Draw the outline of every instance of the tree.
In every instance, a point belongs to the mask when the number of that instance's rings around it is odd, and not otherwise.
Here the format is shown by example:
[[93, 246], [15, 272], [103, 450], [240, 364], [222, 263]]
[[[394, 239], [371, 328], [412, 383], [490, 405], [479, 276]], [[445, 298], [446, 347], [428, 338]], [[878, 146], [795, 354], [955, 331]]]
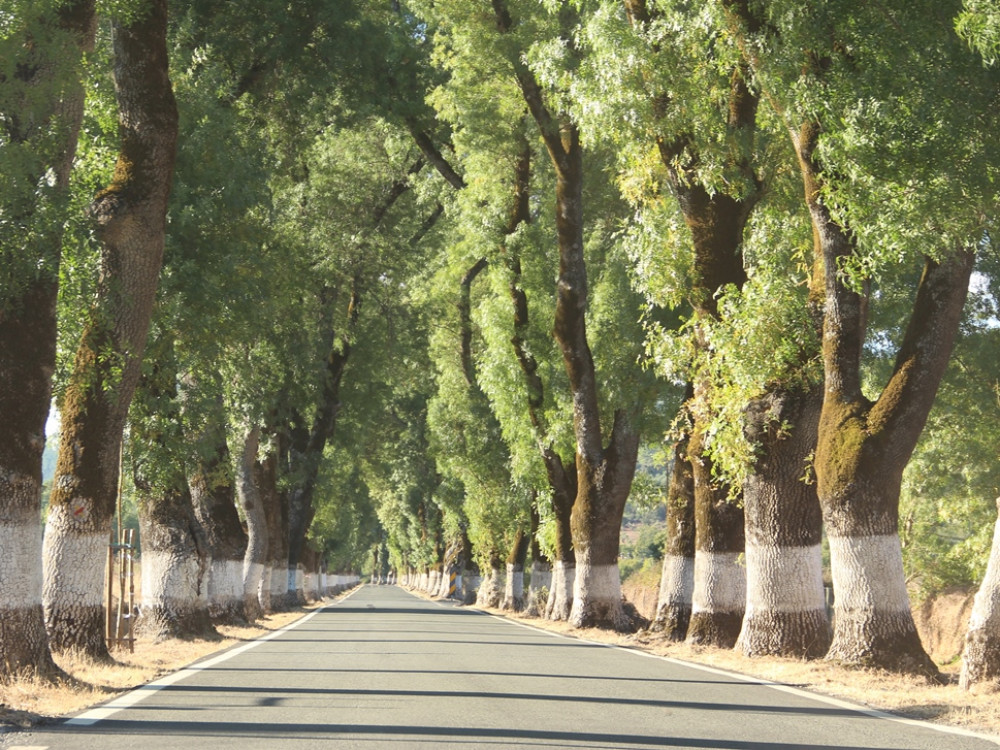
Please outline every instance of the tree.
[[80, 81], [82, 56], [93, 49], [96, 24], [94, 1], [18, 4], [8, 10], [4, 32], [0, 36], [0, 119], [4, 123], [0, 132], [0, 256], [4, 260], [0, 286], [0, 417], [5, 425], [0, 438], [0, 516], [5, 533], [0, 544], [8, 561], [0, 581], [0, 671], [5, 678], [29, 669], [47, 677], [57, 673], [50, 654], [42, 613], [42, 582], [38, 572], [42, 546], [40, 523], [42, 453], [56, 358], [56, 306], [62, 238], [60, 204], [65, 200], [83, 112], [84, 91]]
[[[825, 392], [815, 462], [818, 490], [831, 549], [831, 562], [837, 599], [834, 638], [828, 658], [906, 671], [937, 672], [920, 644], [909, 610], [898, 535], [898, 503], [903, 471], [924, 425], [951, 350], [968, 287], [975, 246], [981, 233], [982, 202], [992, 200], [979, 181], [990, 169], [966, 170], [965, 164], [983, 164], [983, 142], [978, 124], [989, 88], [980, 69], [972, 64], [949, 28], [956, 8], [939, 5], [840, 9], [822, 6], [792, 18], [771, 7], [758, 18], [742, 3], [727, 4], [738, 24], [744, 51], [789, 130], [799, 162], [815, 238], [815, 255], [822, 270]], [[896, 346], [895, 366], [881, 392], [870, 398], [862, 390], [861, 366], [873, 277], [881, 265], [922, 257], [924, 270], [912, 303], [909, 322]], [[776, 46], [765, 59], [752, 51], [763, 37]], [[970, 80], [959, 101], [952, 96], [955, 75]], [[915, 36], [928, 40], [919, 59], [913, 56]], [[906, 43], [900, 43], [900, 28], [907, 28]]]
[[60, 449], [45, 535], [43, 597], [47, 627], [54, 650], [77, 648], [91, 656], [108, 659], [102, 605], [104, 551], [118, 483], [119, 449], [129, 404], [136, 385], [162, 260], [166, 212], [176, 152], [177, 110], [168, 73], [166, 0], [151, 0], [134, 18], [114, 24], [115, 74], [121, 139], [119, 156], [111, 183], [93, 199], [90, 210], [102, 256], [100, 290], [76, 356], [74, 373], [61, 402], [62, 428]]

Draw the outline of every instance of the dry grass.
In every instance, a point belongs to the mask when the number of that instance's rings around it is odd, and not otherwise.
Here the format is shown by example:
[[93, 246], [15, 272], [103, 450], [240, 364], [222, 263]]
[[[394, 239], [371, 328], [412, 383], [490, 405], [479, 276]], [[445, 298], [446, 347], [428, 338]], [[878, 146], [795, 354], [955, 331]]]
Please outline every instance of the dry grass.
[[56, 663], [72, 678], [72, 682], [53, 684], [29, 675], [0, 685], [0, 733], [3, 725], [25, 727], [76, 714], [93, 705], [105, 702], [122, 693], [182, 668], [210, 654], [227, 648], [239, 642], [252, 640], [287, 626], [322, 604], [318, 603], [286, 612], [267, 615], [252, 627], [217, 626], [222, 639], [206, 640], [189, 640], [171, 639], [155, 642], [137, 639], [134, 654], [122, 649], [113, 651], [114, 664], [98, 663], [79, 654], [68, 653], [56, 656]]

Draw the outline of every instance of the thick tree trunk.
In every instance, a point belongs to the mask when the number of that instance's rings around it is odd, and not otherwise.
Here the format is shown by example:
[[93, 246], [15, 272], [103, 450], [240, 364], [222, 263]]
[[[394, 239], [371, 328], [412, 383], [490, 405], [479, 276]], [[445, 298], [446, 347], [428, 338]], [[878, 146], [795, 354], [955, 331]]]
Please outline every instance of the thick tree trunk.
[[694, 585], [695, 545], [694, 501], [694, 474], [688, 455], [688, 438], [684, 437], [674, 445], [673, 460], [666, 501], [666, 540], [657, 607], [651, 630], [662, 633], [667, 640], [683, 641], [686, 637], [691, 618]]
[[922, 647], [912, 618], [906, 587], [898, 529], [899, 497], [903, 471], [919, 438], [951, 353], [967, 293], [974, 257], [971, 252], [959, 251], [940, 263], [928, 259], [914, 299], [912, 311], [889, 382], [876, 402], [868, 401], [861, 391], [861, 359], [867, 321], [867, 299], [847, 283], [839, 269], [855, 253], [852, 234], [834, 220], [822, 199], [821, 168], [814, 158], [820, 127], [809, 122], [793, 136], [804, 178], [806, 199], [812, 219], [817, 255], [822, 259], [825, 312], [823, 338], [825, 390], [815, 462], [818, 490], [829, 540], [835, 597], [834, 638], [827, 658], [845, 663], [937, 676], [937, 669]]
[[[705, 184], [699, 171], [702, 164], [695, 134], [673, 131], [656, 137], [660, 155], [692, 239], [693, 255], [690, 301], [694, 309], [696, 322], [718, 318], [718, 293], [729, 285], [741, 288], [747, 279], [743, 263], [743, 237], [747, 223], [763, 192], [756, 174], [752, 155], [759, 98], [748, 84], [750, 75], [744, 63], [737, 63], [732, 69], [727, 106], [719, 112], [720, 125], [724, 125], [730, 150], [725, 168], [742, 175], [741, 191], [730, 194]], [[691, 613], [686, 637], [693, 642], [732, 647], [739, 632], [745, 601], [745, 576], [738, 561], [743, 551], [742, 514], [737, 504], [727, 502], [728, 488], [717, 486], [708, 458], [704, 456], [706, 420], [712, 409], [711, 383], [696, 383], [695, 424], [688, 448], [692, 469], [696, 542]], [[685, 608], [684, 586], [690, 574], [685, 538], [676, 537], [684, 548], [665, 557], [661, 597], [662, 619], [659, 611], [655, 624], [676, 639], [683, 631]], [[660, 9], [642, 0], [623, 0], [630, 23], [644, 31], [661, 16]], [[654, 88], [651, 92], [654, 110], [661, 113], [670, 106], [669, 97]], [[693, 343], [697, 351], [705, 352], [708, 346], [696, 324]], [[677, 505], [679, 529], [670, 533], [686, 532], [683, 501]]]
[[97, 306], [85, 331], [62, 406], [62, 436], [45, 537], [44, 604], [52, 648], [59, 650], [76, 648], [95, 658], [107, 658], [102, 602], [104, 548], [115, 503], [122, 433], [132, 395], [136, 387], [162, 260], [166, 212], [176, 154], [177, 110], [169, 78], [166, 42], [167, 0], [151, 0], [149, 12], [139, 14], [128, 26], [114, 25], [115, 76], [122, 147], [111, 185], [96, 196], [90, 208], [103, 258]]
[[689, 457], [693, 470], [695, 493], [695, 526], [696, 542], [692, 614], [687, 635], [687, 642], [730, 649], [735, 645], [741, 628], [746, 602], [746, 572], [741, 560], [744, 550], [744, 510], [730, 499], [728, 486], [721, 484], [713, 477], [711, 461], [705, 454], [703, 434], [696, 423], [689, 448]]
[[261, 617], [264, 611], [260, 603], [259, 595], [268, 558], [268, 533], [267, 518], [257, 482], [256, 473], [256, 462], [261, 432], [260, 426], [254, 426], [247, 434], [244, 440], [242, 453], [237, 468], [237, 492], [247, 525], [247, 542], [242, 574], [243, 586], [243, 604], [245, 617], [251, 622]]
[[[43, 618], [41, 561], [42, 557], [41, 511], [42, 461], [56, 355], [56, 306], [62, 237], [60, 228], [25, 246], [34, 279], [15, 279], [0, 303], [0, 445], [0, 545], [5, 562], [0, 581], [0, 680], [30, 671], [46, 680], [63, 675], [52, 660]], [[8, 68], [14, 75], [0, 83], [11, 109], [0, 112], [0, 141], [25, 147], [58, 130], [62, 134], [57, 142], [50, 142], [52, 162], [40, 164], [37, 174], [27, 176], [26, 185], [39, 185], [46, 170], [51, 168], [56, 196], [61, 198], [67, 189], [83, 113], [84, 91], [78, 80], [81, 53], [93, 50], [96, 23], [94, 0], [76, 0], [62, 4], [58, 11], [39, 20], [32, 33], [54, 37], [22, 41]], [[31, 223], [37, 209], [34, 202], [18, 205], [17, 195], [0, 195], [0, 213]], [[4, 259], [21, 256], [23, 249], [6, 246], [8, 241], [21, 243], [22, 237], [4, 237]]]
[[140, 537], [142, 541], [142, 601], [141, 614], [137, 622], [138, 633], [156, 640], [167, 638], [218, 637], [209, 617], [207, 589], [211, 560], [206, 537], [195, 516], [187, 487], [166, 490], [161, 496], [139, 498]]
[[519, 528], [509, 556], [506, 562], [506, 574], [504, 595], [501, 607], [505, 611], [521, 612], [525, 606], [524, 583], [524, 571], [529, 545], [529, 538], [524, 532], [523, 528]]
[[[959, 685], [967, 691], [982, 683], [994, 685], [1000, 682], [1000, 516], [995, 527], [990, 555], [984, 578], [975, 598], [966, 636]], [[1000, 513], [1000, 498], [997, 498], [997, 506]]]
[[753, 403], [748, 411], [748, 440], [760, 447], [758, 460], [744, 487], [746, 534], [747, 609], [737, 647], [748, 656], [778, 655], [811, 658], [823, 657], [829, 647], [832, 633], [825, 606], [822, 572], [822, 517], [815, 484], [804, 480], [815, 446], [822, 396], [819, 386], [805, 391], [775, 391]]
[[197, 459], [188, 480], [194, 512], [205, 533], [212, 561], [207, 588], [209, 612], [213, 621], [220, 623], [245, 623], [243, 588], [243, 563], [247, 547], [247, 535], [241, 524], [236, 505], [236, 495], [233, 481], [229, 448], [227, 444], [223, 411], [220, 402], [217, 418], [202, 434], [189, 436], [190, 441], [197, 446]]
[[624, 411], [617, 411], [615, 417], [609, 448], [601, 451], [599, 460], [586, 460], [584, 454], [577, 454], [579, 487], [572, 520], [577, 562], [573, 605], [569, 621], [576, 627], [607, 627], [621, 631], [629, 631], [633, 624], [624, 610], [618, 559], [622, 517], [634, 474], [638, 451], [638, 435], [633, 432]]
[[489, 575], [483, 578], [478, 590], [476, 600], [477, 607], [496, 608], [500, 606], [504, 590], [504, 563], [499, 554], [493, 553], [491, 557]]

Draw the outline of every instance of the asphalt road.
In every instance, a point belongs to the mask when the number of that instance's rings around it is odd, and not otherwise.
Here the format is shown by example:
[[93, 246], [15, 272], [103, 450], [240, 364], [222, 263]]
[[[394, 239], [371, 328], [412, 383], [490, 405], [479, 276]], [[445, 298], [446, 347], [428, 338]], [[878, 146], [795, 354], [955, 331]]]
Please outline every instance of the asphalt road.
[[793, 748], [975, 750], [998, 747], [988, 739], [939, 731], [917, 723], [886, 719], [785, 687], [777, 687], [620, 649], [567, 638], [444, 603], [427, 602], [395, 587], [364, 586], [351, 596], [304, 619], [273, 637], [239, 646], [67, 722], [31, 732], [5, 736], [6, 748], [160, 749], [199, 748], [252, 750], [315, 747], [344, 749], [505, 748], [688, 748], [726, 750], [789, 750]]

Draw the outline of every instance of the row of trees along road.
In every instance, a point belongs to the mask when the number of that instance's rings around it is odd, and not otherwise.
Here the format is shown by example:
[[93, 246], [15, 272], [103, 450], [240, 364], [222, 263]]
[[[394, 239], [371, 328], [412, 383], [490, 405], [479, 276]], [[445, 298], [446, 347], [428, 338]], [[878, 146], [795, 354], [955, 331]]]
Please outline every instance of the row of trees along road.
[[[143, 629], [154, 635], [209, 633], [218, 621], [251, 619], [300, 597], [302, 570], [320, 567], [423, 572], [436, 590], [448, 569], [482, 574], [479, 599], [583, 626], [633, 627], [619, 590], [619, 531], [640, 445], [666, 444], [667, 538], [655, 628], [667, 638], [741, 649], [746, 655], [787, 654], [935, 675], [910, 616], [908, 584], [932, 587], [948, 577], [925, 561], [946, 561], [953, 578], [984, 578], [968, 637], [964, 684], [998, 678], [997, 561], [986, 562], [996, 488], [996, 252], [991, 239], [997, 208], [1000, 17], [989, 3], [717, 0], [694, 5], [668, 0], [419, 0], [229, 4], [205, 0], [9, 0], [0, 13], [0, 249], [0, 478], [0, 653], [6, 676], [28, 668], [56, 676], [52, 653], [74, 648], [103, 659], [102, 567], [121, 473], [138, 506], [143, 553]], [[59, 456], [41, 534], [41, 468], [45, 423], [54, 395], [62, 421]], [[837, 603], [832, 628], [824, 606], [824, 536]]]

